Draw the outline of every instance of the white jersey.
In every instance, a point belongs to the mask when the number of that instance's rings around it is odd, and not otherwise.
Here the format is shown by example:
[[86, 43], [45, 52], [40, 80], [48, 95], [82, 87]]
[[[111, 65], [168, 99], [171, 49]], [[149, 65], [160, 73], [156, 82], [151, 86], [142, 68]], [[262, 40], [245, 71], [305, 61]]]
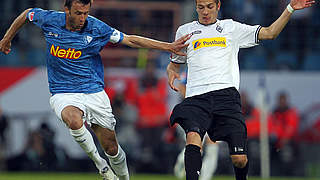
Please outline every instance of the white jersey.
[[234, 20], [217, 20], [216, 24], [206, 25], [201, 24], [197, 21], [185, 24], [179, 27], [176, 33], [176, 39], [178, 39], [184, 35], [188, 34], [192, 34], [192, 37], [185, 43], [189, 43], [189, 46], [185, 49], [187, 56], [172, 55], [171, 61], [174, 63], [187, 63], [188, 71], [188, 75], [186, 87], [186, 97], [189, 97], [206, 93], [212, 91], [232, 87], [239, 89], [240, 76], [238, 62], [238, 56], [239, 48], [246, 48], [258, 45], [258, 33], [261, 27], [258, 25], [252, 26], [233, 21]]

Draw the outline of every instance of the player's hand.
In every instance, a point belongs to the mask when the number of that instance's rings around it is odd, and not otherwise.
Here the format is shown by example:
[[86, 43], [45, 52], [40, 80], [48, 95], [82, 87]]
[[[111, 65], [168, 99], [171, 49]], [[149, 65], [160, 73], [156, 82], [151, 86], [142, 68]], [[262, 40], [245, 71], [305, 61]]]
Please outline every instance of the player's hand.
[[291, 6], [294, 10], [298, 10], [310, 7], [314, 4], [315, 4], [315, 0], [291, 0], [290, 4]]
[[175, 79], [181, 80], [180, 75], [180, 74], [172, 70], [167, 70], [168, 79], [168, 83], [171, 89], [173, 89], [175, 91], [179, 91], [179, 90], [178, 88], [174, 86], [174, 83]]
[[0, 52], [1, 52], [7, 55], [8, 54], [10, 53], [11, 49], [11, 42], [4, 39], [3, 38], [0, 42]]
[[191, 34], [188, 34], [171, 43], [170, 44], [169, 51], [180, 56], [186, 56], [186, 53], [182, 52], [181, 50], [189, 45], [190, 44], [185, 44], [187, 40], [189, 40], [191, 36]]

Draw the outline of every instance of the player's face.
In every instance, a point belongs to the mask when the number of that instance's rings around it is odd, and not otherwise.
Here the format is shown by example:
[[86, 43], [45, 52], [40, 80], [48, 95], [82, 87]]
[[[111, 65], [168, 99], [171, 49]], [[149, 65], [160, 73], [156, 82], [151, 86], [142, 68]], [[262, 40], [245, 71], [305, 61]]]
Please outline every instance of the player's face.
[[89, 14], [90, 7], [90, 3], [86, 5], [83, 4], [77, 1], [74, 1], [72, 4], [71, 9], [66, 8], [66, 10], [65, 8], [67, 19], [66, 17], [67, 23], [67, 27], [68, 27], [73, 31], [77, 31], [81, 30], [84, 26], [87, 18]]
[[215, 23], [218, 15], [218, 12], [220, 8], [220, 1], [217, 5], [215, 0], [197, 0], [196, 3], [196, 10], [198, 14], [198, 19], [201, 24], [206, 24], [204, 25]]

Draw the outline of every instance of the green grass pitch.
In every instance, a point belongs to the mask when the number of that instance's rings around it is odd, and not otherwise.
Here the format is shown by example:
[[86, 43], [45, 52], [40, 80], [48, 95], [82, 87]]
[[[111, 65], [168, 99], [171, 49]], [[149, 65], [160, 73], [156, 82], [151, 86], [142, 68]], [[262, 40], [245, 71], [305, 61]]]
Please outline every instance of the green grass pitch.
[[[0, 172], [0, 180], [101, 180], [101, 179], [97, 174], [89, 173], [23, 173], [19, 172], [15, 173]], [[131, 176], [131, 180], [180, 180], [171, 175], [153, 175], [139, 174], [135, 174]], [[272, 178], [268, 180], [316, 180], [316, 178], [300, 178], [284, 177], [280, 178]], [[234, 180], [234, 178], [230, 176], [215, 176], [213, 180]], [[255, 177], [249, 177], [249, 180], [262, 180], [261, 178]]]

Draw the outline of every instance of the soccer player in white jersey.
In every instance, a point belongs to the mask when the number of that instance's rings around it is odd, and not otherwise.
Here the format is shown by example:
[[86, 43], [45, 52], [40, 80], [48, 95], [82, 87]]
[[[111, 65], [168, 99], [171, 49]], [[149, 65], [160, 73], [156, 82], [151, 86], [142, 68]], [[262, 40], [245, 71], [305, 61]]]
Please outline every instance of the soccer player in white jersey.
[[[203, 154], [203, 158], [201, 172], [199, 178], [199, 180], [210, 180], [212, 177], [217, 167], [218, 160], [219, 146], [218, 142], [214, 142], [209, 138], [207, 134], [206, 134], [202, 144], [204, 156]], [[176, 162], [174, 166], [174, 175], [180, 179], [181, 179], [185, 177], [185, 173], [184, 158], [185, 149], [184, 147], [177, 157]], [[187, 78], [187, 71], [184, 73], [182, 73], [180, 82], [178, 86], [179, 92], [183, 98], [185, 97]], [[182, 132], [177, 134], [182, 135], [183, 132], [182, 128], [177, 128], [177, 131]], [[185, 141], [185, 137], [181, 137], [184, 139]]]
[[99, 154], [93, 140], [91, 135], [84, 125], [84, 120], [88, 123], [94, 131], [108, 158], [111, 166], [117, 176], [122, 180], [129, 180], [129, 174], [127, 166], [125, 153], [118, 144], [115, 132], [115, 127], [116, 121], [113, 115], [108, 96], [104, 90], [104, 80], [103, 65], [101, 61], [100, 52], [107, 42], [116, 43], [121, 43], [131, 47], [142, 48], [151, 48], [163, 50], [182, 55], [181, 49], [187, 45], [183, 44], [191, 36], [187, 35], [172, 43], [167, 43], [133, 35], [127, 35], [111, 27], [105, 23], [93, 17], [88, 15], [91, 5], [91, 0], [65, 0], [65, 12], [60, 12], [40, 9], [40, 8], [27, 9], [17, 17], [0, 42], [0, 51], [6, 54], [10, 53], [11, 42], [18, 31], [28, 20], [42, 29], [47, 45], [47, 65], [49, 88], [51, 94], [50, 105], [55, 112], [59, 119], [63, 121], [69, 129], [72, 136], [75, 140], [94, 162], [98, 170], [105, 180], [116, 180], [117, 178], [105, 160]]
[[186, 49], [187, 57], [173, 55], [170, 63], [167, 68], [168, 82], [172, 89], [178, 91], [178, 88], [174, 86], [174, 80], [179, 77], [179, 64], [186, 63], [188, 68], [188, 75], [186, 87], [186, 98], [174, 108], [170, 119], [171, 125], [178, 123], [184, 130], [186, 134], [185, 167], [187, 180], [198, 180], [202, 163], [200, 150], [203, 137], [207, 133], [212, 141], [224, 141], [228, 142], [230, 154], [234, 168], [236, 180], [246, 180], [248, 172], [247, 145], [247, 130], [241, 110], [240, 96], [238, 91], [239, 87], [239, 81], [238, 52], [240, 48], [247, 48], [258, 45], [259, 40], [272, 39], [276, 38], [286, 25], [294, 11], [312, 6], [316, 2], [313, 0], [292, 0], [288, 5], [279, 18], [268, 27], [254, 26], [239, 23], [230, 19], [226, 20], [218, 20], [217, 18], [221, 3], [220, 0], [196, 0], [196, 10], [198, 14], [198, 21], [194, 21], [183, 25], [179, 27], [176, 33], [176, 39], [185, 34], [192, 34], [192, 37], [187, 41], [189, 45]]

